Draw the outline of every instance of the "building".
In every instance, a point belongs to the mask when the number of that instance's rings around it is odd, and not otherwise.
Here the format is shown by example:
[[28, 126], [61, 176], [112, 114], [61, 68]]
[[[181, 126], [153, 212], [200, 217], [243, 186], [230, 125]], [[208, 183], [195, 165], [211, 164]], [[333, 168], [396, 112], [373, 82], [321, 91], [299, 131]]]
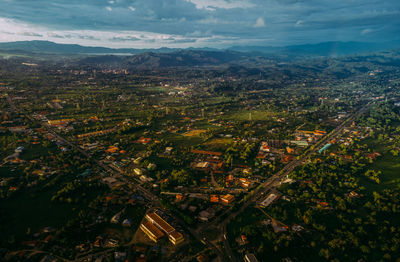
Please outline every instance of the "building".
[[219, 197], [216, 195], [211, 195], [210, 198], [210, 202], [214, 203], [218, 203], [219, 201]]
[[241, 184], [241, 186], [246, 188], [250, 186], [250, 184], [251, 184], [249, 179], [245, 178], [240, 178], [239, 180]]
[[258, 261], [254, 254], [250, 253], [249, 253], [245, 255], [245, 259], [243, 259], [247, 262], [258, 262]]
[[47, 121], [49, 125], [64, 125], [70, 123], [68, 122], [72, 122], [76, 120], [72, 118], [71, 119], [67, 119], [53, 120], [49, 120]]
[[183, 235], [180, 233], [176, 231], [172, 232], [172, 233], [168, 235], [169, 239], [172, 244], [176, 245], [183, 242], [184, 240]]
[[136, 139], [135, 143], [146, 144], [150, 143], [152, 140], [151, 138], [147, 138], [142, 136], [143, 137], [140, 137], [137, 141]]
[[332, 145], [329, 143], [325, 145], [320, 149], [319, 149], [318, 153], [322, 154], [320, 153], [322, 153], [330, 147]]
[[279, 197], [275, 194], [272, 193], [268, 195], [266, 199], [263, 200], [260, 204], [261, 207], [266, 207], [268, 206], [278, 198]]
[[290, 143], [300, 147], [307, 147], [309, 145], [307, 141], [301, 140], [297, 141], [290, 141]]
[[295, 153], [295, 150], [289, 147], [286, 147], [286, 150], [288, 154], [292, 154]]
[[182, 201], [184, 198], [185, 197], [181, 194], [176, 194], [176, 201]]
[[176, 245], [184, 241], [184, 239], [182, 234], [178, 232], [163, 219], [157, 214], [154, 212], [146, 214], [145, 219], [146, 217], [146, 222], [142, 223], [140, 227], [152, 240], [156, 242], [163, 236], [164, 236], [164, 233], [167, 234], [169, 239], [172, 244]]
[[226, 195], [221, 197], [221, 202], [225, 204], [231, 204], [235, 199], [233, 195], [228, 194]]
[[141, 223], [140, 228], [149, 238], [155, 242], [158, 242], [160, 238], [164, 237], [164, 233], [159, 230], [154, 224], [149, 221], [144, 221], [146, 222]]
[[165, 233], [167, 234], [171, 234], [171, 233], [176, 230], [171, 226], [157, 214], [154, 212], [146, 214], [146, 219], [148, 220], [155, 225]]

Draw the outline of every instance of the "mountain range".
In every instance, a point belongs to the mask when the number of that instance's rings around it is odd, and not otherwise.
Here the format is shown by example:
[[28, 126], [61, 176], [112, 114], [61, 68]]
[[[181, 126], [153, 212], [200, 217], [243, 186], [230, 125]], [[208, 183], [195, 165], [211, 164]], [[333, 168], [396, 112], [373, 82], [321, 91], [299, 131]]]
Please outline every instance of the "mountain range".
[[12, 54], [24, 53], [33, 54], [77, 55], [132, 55], [146, 53], [170, 53], [184, 50], [207, 51], [226, 51], [224, 50], [246, 53], [251, 53], [257, 55], [307, 56], [321, 56], [328, 57], [379, 51], [387, 49], [400, 48], [400, 41], [380, 43], [360, 42], [342, 42], [338, 41], [332, 42], [326, 42], [314, 44], [292, 45], [279, 47], [267, 46], [233, 46], [226, 49], [204, 48], [191, 48], [181, 49], [164, 47], [156, 49], [113, 48], [99, 47], [91, 47], [74, 44], [60, 44], [52, 42], [34, 40], [36, 41], [25, 41], [0, 43], [0, 52]]

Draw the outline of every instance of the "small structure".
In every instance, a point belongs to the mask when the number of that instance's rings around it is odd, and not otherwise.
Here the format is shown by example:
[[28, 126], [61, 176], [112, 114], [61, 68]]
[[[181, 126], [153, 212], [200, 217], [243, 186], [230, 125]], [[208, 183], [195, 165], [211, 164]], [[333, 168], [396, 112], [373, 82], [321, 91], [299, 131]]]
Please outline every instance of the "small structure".
[[330, 147], [332, 145], [329, 143], [325, 145], [318, 151], [318, 153], [322, 153]]
[[232, 195], [228, 194], [221, 197], [221, 202], [225, 204], [231, 204], [235, 199], [236, 198]]
[[279, 197], [275, 194], [272, 193], [268, 195], [267, 198], [266, 198], [260, 203], [260, 207], [263, 207], [264, 208], [268, 206], [278, 198]]

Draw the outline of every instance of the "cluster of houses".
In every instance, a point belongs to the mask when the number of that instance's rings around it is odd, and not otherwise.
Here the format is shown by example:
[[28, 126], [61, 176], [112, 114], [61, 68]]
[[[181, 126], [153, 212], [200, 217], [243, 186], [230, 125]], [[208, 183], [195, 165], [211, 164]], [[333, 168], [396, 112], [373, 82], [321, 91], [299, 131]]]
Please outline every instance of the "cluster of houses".
[[198, 156], [195, 161], [191, 163], [191, 168], [202, 171], [207, 172], [212, 172], [216, 174], [222, 174], [225, 167], [225, 163], [221, 158], [222, 154], [223, 153], [219, 152], [200, 150], [191, 150], [191, 153], [195, 154]]
[[295, 141], [302, 141], [302, 143], [292, 143], [300, 146], [304, 144], [305, 146], [306, 142], [305, 144], [306, 141], [308, 146], [309, 143], [314, 143], [326, 134], [326, 131], [317, 130], [313, 131], [297, 130], [296, 129], [295, 136]]
[[272, 152], [271, 148], [268, 143], [269, 142], [262, 141], [260, 147], [259, 146], [259, 151], [256, 158], [261, 160], [262, 165], [267, 165], [274, 161], [278, 160], [278, 152]]

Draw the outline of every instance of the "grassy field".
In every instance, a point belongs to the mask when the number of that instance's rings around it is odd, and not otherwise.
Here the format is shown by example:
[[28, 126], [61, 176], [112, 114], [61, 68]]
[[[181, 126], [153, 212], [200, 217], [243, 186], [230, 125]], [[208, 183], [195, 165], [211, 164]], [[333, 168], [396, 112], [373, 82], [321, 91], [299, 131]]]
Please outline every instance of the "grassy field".
[[213, 138], [204, 143], [204, 145], [212, 149], [225, 149], [232, 143], [233, 139], [231, 138]]
[[386, 188], [396, 189], [400, 189], [400, 157], [395, 157], [388, 152], [382, 156], [375, 161], [369, 168], [377, 171], [381, 171], [382, 173], [380, 177], [381, 182], [379, 185], [371, 183], [373, 185], [366, 184], [367, 188], [370, 188], [376, 190], [382, 190]]
[[166, 141], [169, 141], [178, 147], [187, 147], [194, 146], [200, 144], [203, 140], [203, 139], [197, 136], [195, 137], [189, 137], [176, 134], [168, 134], [163, 137]]
[[272, 119], [270, 118], [274, 116], [280, 117], [278, 116], [283, 116], [283, 113], [271, 112], [266, 111], [250, 110], [237, 110], [239, 111], [225, 113], [227, 114], [221, 117], [226, 120], [231, 120], [244, 121], [249, 120], [249, 113], [251, 113], [251, 117], [253, 121], [264, 121]]
[[200, 134], [207, 132], [207, 130], [197, 129], [196, 130], [192, 130], [187, 132], [182, 135], [186, 137], [200, 136]]
[[382, 143], [376, 140], [368, 139], [362, 143], [367, 143], [369, 147], [375, 149], [373, 150], [382, 154], [382, 155], [375, 160], [373, 164], [369, 165], [367, 169], [371, 169], [377, 171], [381, 171], [382, 173], [380, 176], [380, 184], [374, 183], [365, 178], [361, 179], [362, 184], [367, 187], [367, 189], [378, 191], [383, 190], [387, 188], [396, 189], [394, 188], [400, 189], [400, 156], [393, 156], [389, 151], [387, 147]]

